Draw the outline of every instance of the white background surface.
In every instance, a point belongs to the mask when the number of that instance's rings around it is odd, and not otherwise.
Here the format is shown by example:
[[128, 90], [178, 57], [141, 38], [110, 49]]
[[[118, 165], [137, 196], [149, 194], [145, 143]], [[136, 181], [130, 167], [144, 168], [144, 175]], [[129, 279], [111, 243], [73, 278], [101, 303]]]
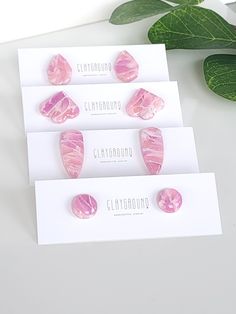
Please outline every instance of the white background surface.
[[[62, 29], [103, 20], [109, 18], [112, 9], [125, 1], [121, 0], [68, 0], [65, 2], [54, 0], [43, 0], [39, 1], [25, 0], [18, 1], [14, 0], [0, 0], [1, 9], [0, 12], [0, 29], [2, 30], [0, 33], [0, 43], [3, 42], [50, 32]], [[225, 3], [233, 2], [233, 0], [218, 0]], [[216, 0], [205, 0], [209, 2], [219, 2]]]
[[224, 236], [119, 242], [113, 243], [82, 244], [47, 246], [39, 247], [36, 242], [36, 221], [33, 189], [28, 186], [27, 159], [27, 151], [23, 123], [23, 117], [17, 60], [17, 47], [33, 47], [126, 44], [147, 43], [147, 30], [156, 18], [121, 27], [110, 25], [106, 22], [7, 44], [0, 46], [0, 140], [1, 144], [0, 163], [0, 282], [1, 297], [0, 302], [1, 313], [14, 314], [40, 314], [44, 313], [57, 314], [92, 314], [96, 313], [107, 314], [146, 314], [177, 314], [222, 313], [235, 314], [236, 310], [235, 296], [236, 264], [235, 242], [236, 236], [235, 187], [236, 173], [235, 127], [236, 115], [236, 107], [234, 103], [219, 97], [208, 90], [204, 81], [202, 70], [203, 58], [214, 53], [236, 53], [232, 50], [203, 51], [168, 51], [168, 57], [171, 79], [179, 82], [180, 94], [185, 125], [194, 127], [201, 172], [214, 171], [216, 175]]

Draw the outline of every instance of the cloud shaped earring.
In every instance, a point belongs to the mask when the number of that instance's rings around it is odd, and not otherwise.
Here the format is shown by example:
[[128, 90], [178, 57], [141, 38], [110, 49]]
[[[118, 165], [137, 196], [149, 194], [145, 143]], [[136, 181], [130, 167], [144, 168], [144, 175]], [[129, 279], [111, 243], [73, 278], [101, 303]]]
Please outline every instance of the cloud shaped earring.
[[58, 123], [62, 123], [66, 121], [68, 119], [72, 119], [79, 115], [80, 111], [78, 106], [76, 104], [65, 92], [61, 91], [60, 91], [44, 101], [40, 104], [40, 113], [44, 116], [50, 118], [53, 122]]
[[163, 99], [156, 95], [151, 93], [145, 89], [141, 88], [136, 91], [126, 106], [126, 112], [127, 112], [129, 116], [135, 117], [139, 117], [145, 120], [148, 120], [153, 118], [157, 112], [163, 109], [164, 107], [164, 103]]
[[71, 80], [72, 73], [72, 69], [70, 65], [66, 59], [60, 54], [56, 54], [51, 60], [48, 66], [47, 73], [49, 82], [54, 85], [63, 85], [68, 84]]

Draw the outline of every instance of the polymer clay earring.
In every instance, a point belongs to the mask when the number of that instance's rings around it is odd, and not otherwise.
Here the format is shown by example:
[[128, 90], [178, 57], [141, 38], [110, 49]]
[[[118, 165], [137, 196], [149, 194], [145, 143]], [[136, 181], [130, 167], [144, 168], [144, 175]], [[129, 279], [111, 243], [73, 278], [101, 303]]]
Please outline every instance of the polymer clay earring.
[[182, 204], [182, 197], [180, 193], [175, 189], [171, 188], [165, 188], [158, 193], [157, 198], [157, 203], [161, 210], [167, 213], [173, 213], [179, 210]]
[[62, 85], [67, 84], [70, 82], [72, 74], [72, 69], [68, 62], [61, 54], [56, 54], [51, 60], [48, 66], [47, 73], [49, 82], [54, 85]]
[[163, 99], [156, 95], [151, 93], [146, 90], [142, 88], [136, 91], [126, 106], [126, 112], [127, 112], [129, 116], [135, 117], [139, 117], [145, 120], [148, 120], [153, 118], [156, 113], [164, 108], [164, 103]]
[[70, 178], [78, 178], [80, 174], [82, 168], [84, 157], [84, 150], [83, 135], [80, 131], [72, 130], [70, 131], [66, 131], [61, 133], [60, 140], [60, 149], [62, 161], [65, 169], [67, 173]]
[[164, 155], [164, 145], [162, 135], [162, 133], [160, 129], [153, 127], [148, 127], [150, 128], [145, 128], [140, 130], [140, 145], [143, 158], [146, 166], [149, 172], [149, 173], [154, 175], [159, 174], [162, 167]]
[[72, 211], [75, 216], [81, 219], [86, 219], [90, 218], [96, 214], [97, 210], [97, 203], [96, 201], [91, 195], [87, 194], [79, 194], [72, 199], [71, 206]]
[[123, 82], [130, 82], [137, 78], [138, 76], [139, 66], [135, 59], [126, 51], [125, 50], [121, 52], [120, 53], [117, 58], [114, 65], [114, 68], [117, 78]]
[[61, 91], [60, 91], [44, 101], [40, 104], [40, 113], [44, 116], [50, 118], [53, 122], [58, 123], [62, 123], [66, 121], [68, 119], [72, 119], [79, 115], [80, 110], [79, 109], [79, 108], [75, 103], [65, 92]]

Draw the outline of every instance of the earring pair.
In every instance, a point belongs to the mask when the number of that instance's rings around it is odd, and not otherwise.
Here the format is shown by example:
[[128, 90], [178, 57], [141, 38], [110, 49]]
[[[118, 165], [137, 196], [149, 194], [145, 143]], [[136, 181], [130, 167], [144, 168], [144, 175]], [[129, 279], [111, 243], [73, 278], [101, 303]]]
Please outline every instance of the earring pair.
[[[94, 197], [88, 194], [80, 194], [75, 196], [72, 200], [71, 205], [71, 209], [74, 215], [79, 218], [82, 219], [87, 219], [93, 217], [97, 212], [97, 202]], [[163, 211], [167, 213], [174, 213], [179, 210], [182, 204], [182, 197], [180, 193], [176, 189], [172, 188], [165, 188], [158, 193], [156, 197], [156, 202], [159, 208]]]
[[[49, 118], [55, 123], [63, 123], [68, 119], [72, 119], [78, 116], [80, 112], [78, 105], [64, 92], [60, 91], [44, 101], [40, 105], [40, 113], [44, 116]], [[164, 103], [163, 99], [156, 95], [140, 87], [133, 95], [129, 101], [126, 106], [126, 111], [129, 116], [134, 117], [140, 118], [144, 120], [148, 120], [153, 118], [156, 114], [158, 112], [164, 108]]]
[[[73, 130], [62, 132], [60, 138], [60, 149], [62, 161], [65, 169], [67, 173], [70, 178], [79, 178], [82, 169], [84, 158], [84, 145], [83, 134], [81, 131]], [[155, 175], [159, 174], [161, 170], [164, 158], [164, 144], [161, 130], [157, 128], [153, 127], [141, 129], [139, 134], [140, 140], [140, 148], [143, 158], [145, 164], [150, 174]]]
[[[56, 85], [64, 85], [68, 84], [71, 80], [72, 74], [72, 69], [68, 61], [60, 54], [56, 54], [51, 60], [48, 66], [47, 73], [48, 79], [51, 84]], [[130, 82], [138, 77], [139, 68], [138, 64], [131, 54], [124, 50], [120, 52], [114, 64], [114, 71], [118, 79], [123, 82]]]

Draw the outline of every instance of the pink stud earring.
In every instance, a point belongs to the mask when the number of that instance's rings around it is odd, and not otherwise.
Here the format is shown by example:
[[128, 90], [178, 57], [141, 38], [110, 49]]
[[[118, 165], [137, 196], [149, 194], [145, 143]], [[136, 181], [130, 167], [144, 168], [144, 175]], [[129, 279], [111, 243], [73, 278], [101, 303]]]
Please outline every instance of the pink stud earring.
[[86, 194], [79, 194], [72, 199], [71, 206], [72, 211], [75, 216], [81, 219], [87, 219], [92, 217], [96, 214], [97, 210], [97, 203], [95, 199], [90, 195]]
[[176, 190], [172, 188], [167, 188], [160, 191], [157, 196], [157, 203], [161, 210], [167, 213], [173, 213], [179, 210], [182, 204], [182, 197], [180, 193]]
[[72, 69], [68, 62], [62, 55], [58, 54], [52, 58], [50, 62], [47, 70], [48, 78], [49, 82], [54, 85], [60, 85], [67, 84], [70, 82], [72, 74]]
[[139, 117], [145, 120], [148, 120], [153, 118], [156, 113], [164, 108], [164, 103], [163, 99], [153, 94], [142, 88], [138, 90], [137, 90], [132, 97], [128, 103], [126, 107], [127, 114], [133, 117]]
[[161, 130], [157, 128], [153, 127], [148, 127], [150, 128], [145, 128], [140, 130], [140, 142], [141, 150], [145, 164], [150, 174], [159, 174], [162, 167], [164, 155], [164, 147], [162, 135]]
[[138, 77], [139, 66], [135, 59], [126, 51], [122, 51], [118, 56], [115, 62], [114, 67], [114, 68], [117, 78], [123, 82], [128, 82], [132, 81]]
[[79, 108], [75, 103], [65, 92], [61, 91], [60, 91], [46, 100], [41, 103], [40, 106], [40, 112], [43, 116], [48, 117], [54, 122], [57, 123], [62, 123], [66, 121], [68, 119], [72, 119], [79, 115], [80, 110], [79, 109]]
[[83, 134], [79, 131], [75, 131], [71, 130], [73, 131], [66, 131], [61, 133], [60, 140], [60, 148], [61, 156], [63, 163], [65, 169], [70, 178], [78, 178], [80, 174], [82, 168], [84, 157], [84, 153]]

